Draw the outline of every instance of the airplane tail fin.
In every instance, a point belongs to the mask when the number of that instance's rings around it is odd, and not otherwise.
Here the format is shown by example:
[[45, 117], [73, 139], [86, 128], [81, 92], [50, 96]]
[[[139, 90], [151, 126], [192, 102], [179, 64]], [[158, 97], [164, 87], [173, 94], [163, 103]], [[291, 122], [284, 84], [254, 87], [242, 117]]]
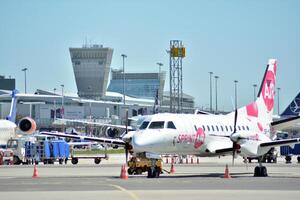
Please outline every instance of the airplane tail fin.
[[240, 116], [241, 114], [246, 115], [247, 119], [256, 123], [257, 123], [257, 127], [259, 131], [268, 130], [270, 126], [269, 126], [272, 121], [272, 120], [274, 105], [275, 90], [276, 76], [277, 60], [275, 59], [269, 59], [268, 63], [258, 94], [256, 101], [251, 103], [246, 106], [243, 107], [238, 110]]
[[17, 99], [16, 95], [18, 92], [18, 90], [13, 90], [12, 93], [12, 99], [11, 103], [10, 112], [8, 116], [7, 115], [6, 120], [8, 120], [12, 122], [16, 123], [16, 112], [17, 108], [16, 107], [17, 103]]
[[300, 115], [300, 91], [298, 94], [287, 107], [282, 113], [281, 116], [291, 116]]

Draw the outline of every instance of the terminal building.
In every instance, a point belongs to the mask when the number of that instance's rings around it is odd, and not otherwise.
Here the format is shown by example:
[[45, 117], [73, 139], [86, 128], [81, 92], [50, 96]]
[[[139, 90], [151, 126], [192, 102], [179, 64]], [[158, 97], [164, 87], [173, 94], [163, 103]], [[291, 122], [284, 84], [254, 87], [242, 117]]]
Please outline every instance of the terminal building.
[[0, 75], [0, 90], [14, 90], [15, 88], [15, 81], [16, 83], [15, 79], [11, 78], [12, 77], [6, 78], [4, 77], [6, 76]]
[[108, 91], [115, 92], [117, 92], [123, 94], [123, 81], [125, 82], [124, 86], [125, 94], [136, 98], [155, 99], [157, 91], [160, 98], [163, 94], [163, 90], [165, 82], [166, 74], [164, 71], [159, 73], [125, 73], [124, 74], [122, 70], [118, 70], [114, 69], [112, 70], [111, 71], [111, 78], [110, 83], [108, 87]]

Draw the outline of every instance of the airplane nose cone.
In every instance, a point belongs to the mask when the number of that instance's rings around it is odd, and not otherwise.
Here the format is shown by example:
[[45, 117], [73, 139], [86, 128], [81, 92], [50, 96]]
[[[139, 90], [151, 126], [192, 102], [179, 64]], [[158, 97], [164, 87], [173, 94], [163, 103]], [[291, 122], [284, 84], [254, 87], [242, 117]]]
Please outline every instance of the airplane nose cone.
[[144, 152], [151, 151], [152, 148], [153, 150], [154, 145], [157, 144], [156, 139], [156, 137], [149, 137], [149, 134], [142, 133], [140, 134], [135, 134], [132, 139], [132, 144], [134, 152]]

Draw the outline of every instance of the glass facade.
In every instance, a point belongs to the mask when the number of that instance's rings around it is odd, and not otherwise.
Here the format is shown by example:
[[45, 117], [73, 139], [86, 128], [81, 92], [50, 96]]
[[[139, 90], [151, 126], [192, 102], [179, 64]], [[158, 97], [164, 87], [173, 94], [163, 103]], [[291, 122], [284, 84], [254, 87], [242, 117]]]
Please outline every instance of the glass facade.
[[[136, 97], [141, 98], [153, 99], [155, 98], [156, 92], [159, 88], [160, 84], [158, 79], [125, 79], [125, 94], [128, 96]], [[116, 79], [114, 80], [112, 79], [109, 84], [108, 91], [115, 92], [117, 92], [123, 94], [123, 79]]]

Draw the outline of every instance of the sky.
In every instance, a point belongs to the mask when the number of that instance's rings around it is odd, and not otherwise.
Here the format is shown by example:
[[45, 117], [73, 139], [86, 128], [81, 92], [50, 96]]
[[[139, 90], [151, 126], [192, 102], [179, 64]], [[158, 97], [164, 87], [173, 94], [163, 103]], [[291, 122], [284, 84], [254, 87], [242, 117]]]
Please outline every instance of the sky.
[[[298, 93], [300, 88], [299, 74], [300, 70], [300, 1], [294, 0], [205, 0], [188, 0], [184, 1], [164, 0], [126, 0], [43, 0], [0, 0], [0, 74], [16, 78], [16, 87], [24, 93], [24, 73], [20, 70], [27, 66], [27, 90], [32, 93], [37, 89], [52, 90], [64, 83], [66, 92], [73, 93], [77, 91], [69, 50], [70, 47], [80, 47], [87, 41], [91, 44], [101, 44], [114, 49], [112, 61], [112, 68], [120, 68], [122, 61], [121, 54], [126, 54], [125, 71], [130, 72], [158, 72], [157, 62], [164, 63], [163, 70], [168, 71], [169, 67], [169, 58], [166, 52], [169, 47], [170, 40], [182, 40], [186, 50], [186, 56], [183, 60], [183, 92], [195, 97], [195, 104], [199, 107], [209, 107], [209, 71], [218, 76], [218, 108], [224, 110], [233, 110], [234, 80], [238, 80], [238, 105], [243, 106], [253, 100], [253, 84], [260, 84], [268, 59], [273, 58], [278, 59], [277, 82], [275, 87], [280, 87], [280, 111], [282, 111]], [[164, 90], [169, 90], [168, 75]], [[277, 114], [277, 100], [275, 110]], [[215, 103], [215, 94], [212, 99]]]

